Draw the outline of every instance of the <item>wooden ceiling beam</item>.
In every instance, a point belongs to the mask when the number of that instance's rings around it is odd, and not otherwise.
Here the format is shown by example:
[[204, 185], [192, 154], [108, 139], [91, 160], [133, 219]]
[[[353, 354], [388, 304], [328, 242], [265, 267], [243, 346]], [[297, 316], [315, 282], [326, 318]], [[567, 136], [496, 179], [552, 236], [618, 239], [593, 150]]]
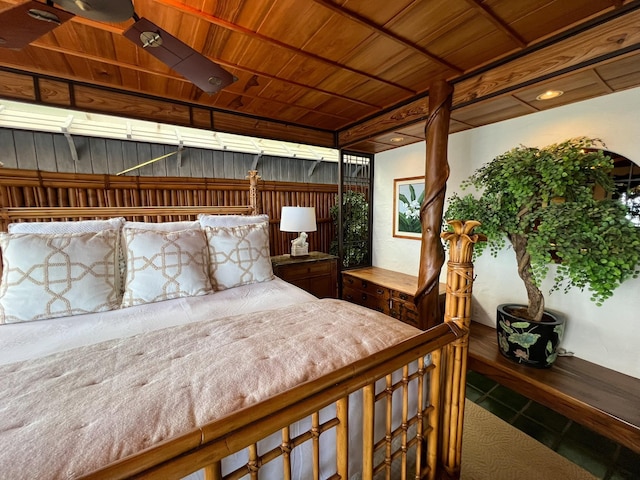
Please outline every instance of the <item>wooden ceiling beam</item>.
[[464, 0], [502, 32], [510, 38], [521, 48], [527, 47], [527, 42], [505, 23], [498, 18], [483, 4], [478, 0]]
[[514, 95], [508, 95], [508, 97], [514, 101], [530, 111], [531, 113], [535, 113], [540, 111], [540, 109], [535, 107], [535, 106], [521, 99]]
[[402, 37], [383, 27], [379, 26], [362, 16], [354, 12], [339, 6], [328, 0], [312, 0], [339, 15], [355, 22], [375, 32], [380, 35], [397, 42], [404, 46], [422, 55], [431, 61], [438, 64], [443, 67], [453, 71], [457, 74], [462, 74], [464, 70], [431, 53], [424, 48]]
[[292, 46], [285, 43], [252, 30], [219, 18], [195, 8], [191, 7], [176, 0], [156, 0], [157, 3], [165, 5], [183, 13], [191, 15], [217, 26], [239, 33], [249, 36], [260, 41], [286, 50], [293, 53], [338, 69], [348, 71], [352, 73], [366, 78], [398, 89], [410, 95], [416, 95], [418, 92], [399, 84], [389, 81], [377, 76], [372, 75], [368, 73], [328, 59]]
[[[172, 80], [176, 80], [191, 84], [191, 82], [183, 77], [178, 77], [173, 74], [169, 74], [131, 64], [96, 56], [67, 49], [38, 40], [30, 44], [39, 48], [85, 59], [87, 59], [129, 69]], [[251, 69], [215, 58], [209, 58], [224, 67], [238, 70], [274, 81], [279, 81], [299, 87], [304, 89], [313, 91], [371, 108], [377, 110], [381, 108], [379, 105], [372, 104], [353, 97], [349, 97], [330, 91], [298, 82], [294, 80], [283, 79], [274, 75]], [[121, 29], [110, 28], [111, 33], [122, 35], [125, 30]], [[103, 24], [96, 22], [92, 22], [98, 26]]]
[[[356, 98], [347, 96], [331, 91], [299, 82], [291, 79], [286, 79], [270, 74], [255, 70], [216, 58], [206, 57], [224, 67], [231, 68], [274, 81], [279, 81], [305, 89], [320, 93], [356, 104], [377, 110], [382, 107]], [[31, 44], [44, 49], [58, 52], [64, 54], [97, 61], [109, 64], [118, 67], [122, 67], [149, 74], [173, 80], [183, 81], [186, 83], [193, 83], [181, 77], [143, 68], [136, 65], [128, 64], [100, 57], [93, 56], [85, 53], [80, 54], [74, 51], [36, 41]], [[114, 35], [123, 36], [125, 29], [111, 24], [99, 22], [75, 15], [70, 21], [85, 25]], [[410, 90], [406, 90], [409, 92], [416, 93]]]
[[598, 85], [599, 85], [608, 93], [613, 93], [614, 89], [607, 83], [597, 71], [596, 69], [592, 69], [588, 71], [593, 77]]
[[[640, 17], [640, 9], [623, 16], [594, 27], [562, 40], [493, 68], [488, 72], [474, 74], [454, 84], [453, 105], [453, 119], [457, 109], [507, 94], [540, 81], [567, 73], [593, 69], [595, 64], [623, 55], [634, 49], [640, 50], [640, 32], [637, 28]], [[408, 124], [424, 120], [427, 102], [426, 98], [420, 98], [397, 109], [385, 112], [373, 118], [348, 127], [338, 132], [338, 143], [341, 149]]]
[[[91, 55], [85, 53], [79, 54], [78, 52], [51, 45], [42, 44], [41, 42], [34, 42], [32, 45], [42, 49], [80, 58], [86, 60], [93, 61], [131, 70], [138, 72], [168, 79], [169, 80], [182, 82], [190, 85], [193, 83], [183, 77], [178, 77], [171, 74], [148, 70], [138, 66]], [[340, 120], [348, 120], [348, 118], [340, 115], [306, 107], [297, 104], [296, 107], [307, 112], [321, 115]], [[290, 107], [288, 103], [273, 99], [269, 99], [249, 94], [245, 92], [237, 94], [241, 97], [246, 97], [254, 100], [270, 102], [285, 107]], [[98, 81], [95, 83], [113, 88], [110, 84]], [[44, 71], [36, 72], [42, 75], [50, 75], [48, 72]], [[71, 78], [66, 78], [66, 80], [77, 81], [77, 79]], [[329, 95], [336, 95], [331, 93], [326, 93]], [[225, 109], [221, 105], [219, 109]], [[380, 108], [373, 105], [372, 108]], [[124, 86], [119, 88], [125, 89]]]

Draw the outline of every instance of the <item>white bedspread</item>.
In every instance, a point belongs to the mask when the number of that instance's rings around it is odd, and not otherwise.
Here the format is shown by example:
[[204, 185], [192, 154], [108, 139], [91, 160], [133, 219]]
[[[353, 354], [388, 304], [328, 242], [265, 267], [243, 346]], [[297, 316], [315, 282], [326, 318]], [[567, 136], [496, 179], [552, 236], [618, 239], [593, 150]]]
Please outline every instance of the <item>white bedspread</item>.
[[[259, 312], [207, 320], [151, 331], [142, 326], [131, 328], [126, 338], [111, 339], [72, 349], [64, 348], [56, 353], [0, 366], [0, 471], [5, 478], [74, 478], [101, 465], [118, 459], [273, 395], [301, 382], [315, 378], [418, 333], [416, 329], [378, 313], [349, 303], [326, 299], [281, 307], [275, 312]], [[175, 308], [194, 319], [213, 313], [198, 302], [178, 302]], [[104, 313], [93, 328], [106, 326], [113, 316]], [[150, 320], [140, 321], [132, 314], [128, 320], [142, 324]], [[275, 308], [266, 298], [260, 307]], [[173, 306], [164, 313], [174, 317]], [[49, 353], [57, 349], [45, 343]], [[58, 333], [58, 328], [44, 328]]]
[[0, 365], [47, 355], [57, 352], [116, 338], [126, 337], [167, 327], [262, 310], [267, 310], [315, 299], [316, 297], [276, 277], [272, 281], [241, 286], [214, 293], [210, 295], [183, 298], [100, 313], [22, 323], [0, 325]]

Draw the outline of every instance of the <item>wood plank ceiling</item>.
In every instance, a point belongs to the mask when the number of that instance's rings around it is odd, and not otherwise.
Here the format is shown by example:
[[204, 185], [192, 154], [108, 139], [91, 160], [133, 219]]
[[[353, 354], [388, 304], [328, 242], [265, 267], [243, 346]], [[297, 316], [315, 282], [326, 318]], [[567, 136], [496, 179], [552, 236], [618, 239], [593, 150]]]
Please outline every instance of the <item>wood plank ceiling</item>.
[[[235, 75], [239, 80], [213, 96], [205, 93], [122, 36], [134, 19], [121, 23], [102, 23], [77, 16], [20, 50], [0, 48], [0, 97], [107, 113], [242, 134], [345, 149], [358, 152], [375, 153], [422, 140], [428, 105], [428, 89], [435, 80], [447, 80], [454, 84], [451, 133], [640, 85], [640, 0], [168, 0], [134, 0], [136, 15], [145, 17]], [[565, 91], [563, 96], [542, 103], [535, 97], [548, 88]], [[0, 0], [0, 12], [23, 1]]]

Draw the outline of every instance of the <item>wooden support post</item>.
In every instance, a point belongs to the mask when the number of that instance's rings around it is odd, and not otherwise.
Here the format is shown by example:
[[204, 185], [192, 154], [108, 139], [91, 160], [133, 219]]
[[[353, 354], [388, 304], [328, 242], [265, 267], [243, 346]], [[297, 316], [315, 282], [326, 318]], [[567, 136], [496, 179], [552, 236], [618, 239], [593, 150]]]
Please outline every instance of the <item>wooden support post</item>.
[[414, 300], [418, 311], [420, 322], [425, 328], [429, 328], [441, 322], [438, 299], [440, 271], [444, 262], [444, 252], [440, 238], [444, 202], [449, 169], [447, 157], [448, 133], [453, 87], [445, 81], [438, 81], [429, 88], [429, 117], [425, 126], [426, 149], [425, 184], [425, 196], [420, 213], [422, 232], [421, 254], [418, 281], [418, 288]]
[[252, 215], [255, 215], [259, 213], [259, 209], [257, 193], [257, 185], [258, 181], [261, 177], [258, 174], [257, 170], [249, 170], [248, 174], [246, 178], [248, 178], [250, 183], [250, 200], [249, 204], [253, 209]]
[[447, 286], [444, 319], [445, 323], [450, 323], [452, 328], [459, 329], [466, 333], [443, 350], [442, 368], [446, 370], [441, 374], [445, 381], [442, 389], [441, 406], [441, 422], [439, 479], [460, 479], [463, 421], [467, 364], [469, 330], [471, 319], [471, 300], [473, 280], [473, 266], [472, 261], [473, 247], [476, 242], [487, 240], [484, 235], [472, 233], [473, 229], [480, 224], [476, 221], [463, 222], [456, 220], [449, 222], [455, 231], [442, 233], [442, 238], [449, 242], [449, 260], [447, 266]]

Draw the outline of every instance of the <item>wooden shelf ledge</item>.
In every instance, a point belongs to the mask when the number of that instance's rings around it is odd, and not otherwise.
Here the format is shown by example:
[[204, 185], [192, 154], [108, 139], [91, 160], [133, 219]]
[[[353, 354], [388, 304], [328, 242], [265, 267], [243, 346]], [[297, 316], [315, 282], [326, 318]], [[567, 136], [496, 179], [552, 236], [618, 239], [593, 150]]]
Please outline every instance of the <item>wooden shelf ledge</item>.
[[551, 369], [538, 369], [520, 365], [502, 356], [497, 349], [496, 329], [472, 321], [469, 348], [468, 368], [480, 374], [484, 375], [509, 388], [640, 454], [640, 380], [575, 357], [559, 357]]

